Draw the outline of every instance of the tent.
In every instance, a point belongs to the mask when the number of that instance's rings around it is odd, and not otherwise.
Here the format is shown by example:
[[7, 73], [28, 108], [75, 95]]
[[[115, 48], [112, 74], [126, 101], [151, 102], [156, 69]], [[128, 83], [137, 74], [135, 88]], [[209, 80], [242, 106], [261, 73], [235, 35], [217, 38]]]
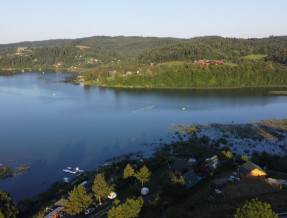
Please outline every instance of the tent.
[[145, 187], [144, 186], [141, 190], [141, 194], [143, 195], [147, 195], [149, 193], [149, 189]]
[[117, 197], [117, 196], [116, 192], [111, 192], [108, 196], [109, 199], [113, 199]]

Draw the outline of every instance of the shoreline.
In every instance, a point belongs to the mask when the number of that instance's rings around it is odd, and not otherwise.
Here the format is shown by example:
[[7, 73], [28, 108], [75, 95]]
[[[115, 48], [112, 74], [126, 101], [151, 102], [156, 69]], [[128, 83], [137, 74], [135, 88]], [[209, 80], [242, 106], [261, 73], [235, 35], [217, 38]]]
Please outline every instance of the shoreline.
[[[85, 86], [91, 87], [110, 88], [132, 89], [136, 89], [157, 90], [155, 89], [161, 90], [159, 89], [166, 90], [173, 90], [171, 89], [178, 90], [214, 90], [235, 89], [258, 88], [287, 88], [287, 84], [285, 85], [278, 85], [272, 84], [268, 85], [248, 86], [211, 86], [189, 87], [162, 87], [142, 86], [138, 86], [110, 85], [103, 85], [99, 84], [98, 85], [96, 81], [85, 81], [83, 79], [79, 79], [72, 81], [68, 81], [69, 83], [81, 85], [82, 84]], [[81, 73], [79, 72], [66, 69], [62, 69], [58, 71], [54, 69], [48, 68], [44, 69], [44, 68], [39, 71], [39, 69], [34, 69], [30, 68], [28, 69], [24, 69], [24, 72], [23, 72], [19, 69], [13, 70], [0, 70], [0, 75], [2, 76], [6, 76], [5, 73], [7, 73], [7, 76], [13, 76], [20, 73], [25, 73], [27, 72], [32, 73], [41, 73], [45, 72], [66, 73], [71, 73], [75, 75], [73, 76], [77, 76]], [[268, 94], [275, 95], [287, 95], [287, 91], [283, 93], [280, 93], [276, 91], [270, 91], [270, 93]]]
[[175, 89], [182, 90], [199, 90], [226, 89], [236, 89], [255, 88], [287, 88], [287, 85], [269, 85], [251, 86], [214, 86], [210, 87], [206, 86], [198, 87], [157, 87], [139, 86], [112, 86], [95, 84], [87, 82], [79, 81], [75, 82], [78, 84], [83, 83], [85, 86], [105, 88], [113, 88], [132, 89], [171, 89], [169, 90]]
[[[30, 202], [37, 201], [39, 196], [45, 196], [45, 193], [54, 192], [58, 194], [45, 200], [45, 204], [50, 205], [55, 203], [59, 199], [67, 195], [68, 191], [70, 191], [75, 184], [80, 184], [85, 181], [91, 182], [97, 173], [108, 173], [109, 178], [113, 178], [114, 174], [109, 174], [109, 170], [121, 164], [125, 165], [126, 162], [141, 163], [146, 161], [153, 162], [160, 159], [157, 158], [166, 155], [168, 160], [172, 160], [176, 157], [183, 159], [187, 159], [191, 157], [185, 149], [195, 149], [195, 153], [202, 149], [207, 149], [212, 153], [215, 151], [219, 152], [228, 149], [229, 146], [230, 150], [238, 146], [234, 143], [231, 147], [228, 136], [232, 133], [235, 137], [233, 142], [248, 144], [253, 139], [256, 145], [256, 139], [259, 136], [255, 136], [254, 133], [259, 127], [266, 127], [273, 129], [281, 130], [285, 138], [280, 140], [283, 141], [286, 148], [287, 136], [287, 118], [280, 120], [276, 119], [270, 120], [264, 120], [257, 122], [242, 124], [225, 124], [215, 123], [211, 124], [183, 125], [172, 125], [173, 136], [178, 136], [178, 139], [169, 143], [158, 144], [159, 146], [155, 148], [155, 152], [151, 157], [143, 158], [139, 152], [131, 153], [110, 158], [107, 163], [86, 171], [83, 174], [73, 178], [69, 183], [57, 182], [51, 185], [47, 191], [40, 193], [34, 197], [22, 200], [19, 202]], [[233, 151], [234, 158], [240, 159], [243, 156], [250, 158], [254, 154], [251, 152], [246, 152], [242, 148], [242, 153]], [[202, 143], [197, 147], [190, 147], [189, 140], [195, 140]], [[271, 144], [263, 144], [266, 146], [270, 146], [273, 142], [278, 143], [277, 139], [266, 138], [261, 140], [264, 142], [270, 140]], [[287, 151], [284, 147], [285, 152], [280, 158], [286, 157]], [[274, 153], [270, 153], [267, 149], [267, 154], [274, 155]], [[261, 152], [266, 151], [264, 148]], [[61, 188], [61, 192], [57, 191]], [[215, 134], [216, 132], [221, 134]]]

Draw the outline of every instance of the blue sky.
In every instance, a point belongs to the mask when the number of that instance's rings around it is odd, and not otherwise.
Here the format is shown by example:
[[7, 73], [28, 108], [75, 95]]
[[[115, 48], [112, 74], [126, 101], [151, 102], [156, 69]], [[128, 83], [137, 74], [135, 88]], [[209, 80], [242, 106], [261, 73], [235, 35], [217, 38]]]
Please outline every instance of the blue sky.
[[226, 37], [239, 37], [243, 38], [256, 37], [267, 37], [270, 35], [287, 35], [287, 0], [196, 0], [198, 1], [190, 0], [122, 0], [1, 0], [0, 5], [0, 44], [24, 41], [29, 41], [64, 38], [78, 38], [99, 35], [118, 36], [116, 35], [135, 36], [148, 36], [188, 38], [197, 36], [214, 35], [218, 35]]

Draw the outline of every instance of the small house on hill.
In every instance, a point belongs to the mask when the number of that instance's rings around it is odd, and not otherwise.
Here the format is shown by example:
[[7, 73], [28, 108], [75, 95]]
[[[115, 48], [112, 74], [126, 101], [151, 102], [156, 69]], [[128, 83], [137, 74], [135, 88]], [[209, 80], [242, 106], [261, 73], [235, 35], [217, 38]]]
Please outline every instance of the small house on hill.
[[184, 160], [179, 159], [177, 160], [173, 163], [173, 164], [171, 168], [171, 170], [175, 175], [179, 175], [180, 176], [184, 174], [186, 172], [191, 169], [191, 165], [190, 165]]
[[208, 173], [212, 172], [220, 166], [220, 164], [221, 164], [219, 159], [217, 155], [212, 156], [211, 158], [207, 158], [204, 163], [200, 168], [200, 170], [204, 173]]
[[116, 73], [115, 69], [114, 71], [109, 71], [108, 74], [110, 76], [117, 74]]
[[46, 218], [55, 218], [62, 217], [63, 215], [62, 213], [64, 209], [64, 207], [57, 207], [57, 208], [45, 216], [43, 217]]
[[262, 168], [255, 164], [249, 161], [239, 167], [240, 175], [242, 177], [249, 177], [247, 178], [254, 177], [265, 177], [267, 174]]

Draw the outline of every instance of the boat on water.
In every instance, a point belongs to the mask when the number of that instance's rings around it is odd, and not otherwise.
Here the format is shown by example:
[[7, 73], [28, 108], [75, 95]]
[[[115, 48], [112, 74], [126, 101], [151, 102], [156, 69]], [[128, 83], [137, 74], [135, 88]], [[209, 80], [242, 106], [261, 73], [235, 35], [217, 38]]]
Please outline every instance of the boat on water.
[[73, 174], [80, 174], [84, 172], [85, 171], [78, 168], [80, 167], [77, 167], [73, 169], [71, 167], [67, 167], [67, 168], [62, 170], [63, 172]]

